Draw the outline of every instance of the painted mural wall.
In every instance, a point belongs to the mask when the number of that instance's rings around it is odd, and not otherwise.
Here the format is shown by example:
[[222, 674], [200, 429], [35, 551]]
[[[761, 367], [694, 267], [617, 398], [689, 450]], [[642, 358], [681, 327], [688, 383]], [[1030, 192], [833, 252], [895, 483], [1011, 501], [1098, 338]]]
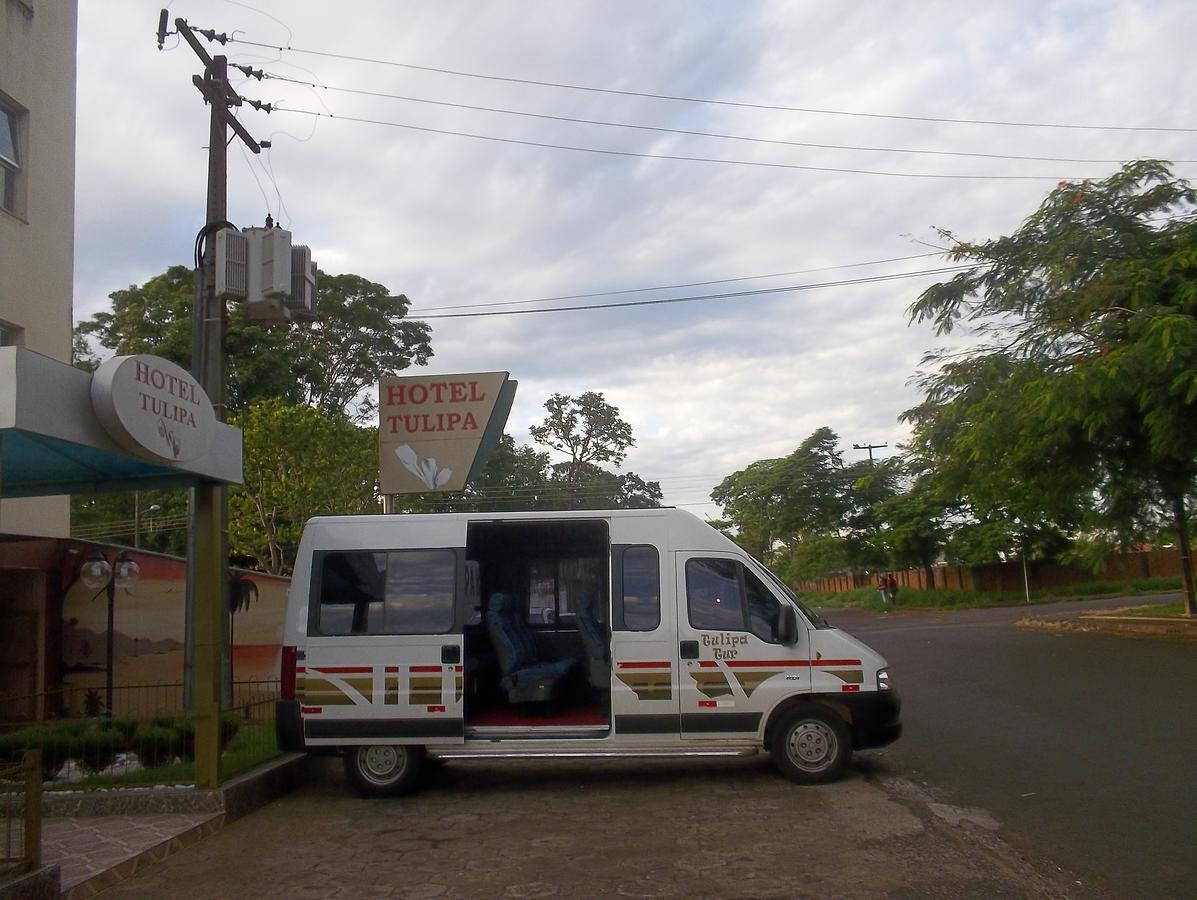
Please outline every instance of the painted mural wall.
[[[116, 589], [114, 607], [113, 715], [154, 715], [182, 707], [186, 566], [182, 559], [137, 551], [128, 551], [141, 570], [136, 583]], [[77, 580], [63, 597], [61, 648], [63, 680], [63, 705], [73, 714], [85, 713], [87, 704], [106, 703], [107, 592], [90, 589]], [[278, 681], [281, 638], [288, 578], [236, 570], [257, 586], [257, 599], [230, 616], [232, 643], [231, 663], [235, 705], [252, 694], [269, 692], [266, 686], [253, 683]]]

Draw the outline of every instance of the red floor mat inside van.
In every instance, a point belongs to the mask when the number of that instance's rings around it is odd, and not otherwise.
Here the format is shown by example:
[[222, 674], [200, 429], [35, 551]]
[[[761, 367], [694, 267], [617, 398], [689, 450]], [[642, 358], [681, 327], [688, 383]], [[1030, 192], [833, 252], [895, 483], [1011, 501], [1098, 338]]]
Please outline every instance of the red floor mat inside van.
[[511, 726], [516, 727], [608, 725], [608, 720], [599, 707], [577, 707], [565, 708], [550, 716], [533, 715], [526, 712], [505, 707], [496, 707], [471, 715], [466, 721], [466, 726], [489, 727]]

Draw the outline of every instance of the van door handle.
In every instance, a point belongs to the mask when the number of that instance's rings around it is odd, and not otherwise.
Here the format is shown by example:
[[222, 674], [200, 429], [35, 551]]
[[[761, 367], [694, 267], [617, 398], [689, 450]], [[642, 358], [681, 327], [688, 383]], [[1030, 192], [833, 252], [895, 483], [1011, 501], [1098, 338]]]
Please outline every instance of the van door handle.
[[444, 645], [441, 651], [441, 660], [442, 664], [459, 664], [461, 660], [460, 647], [456, 645]]
[[698, 641], [693, 641], [684, 641], [680, 642], [680, 659], [699, 659], [699, 648]]

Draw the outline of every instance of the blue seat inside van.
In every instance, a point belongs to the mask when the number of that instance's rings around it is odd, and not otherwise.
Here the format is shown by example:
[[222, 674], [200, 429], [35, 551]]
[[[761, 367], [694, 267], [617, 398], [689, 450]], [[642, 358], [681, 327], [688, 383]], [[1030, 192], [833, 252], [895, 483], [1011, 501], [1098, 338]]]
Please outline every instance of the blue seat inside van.
[[574, 658], [547, 660], [541, 657], [532, 631], [524, 620], [522, 610], [513, 596], [496, 592], [488, 599], [486, 621], [489, 636], [498, 656], [501, 676], [500, 687], [510, 703], [537, 703], [553, 701], [558, 696], [562, 681], [577, 664]]

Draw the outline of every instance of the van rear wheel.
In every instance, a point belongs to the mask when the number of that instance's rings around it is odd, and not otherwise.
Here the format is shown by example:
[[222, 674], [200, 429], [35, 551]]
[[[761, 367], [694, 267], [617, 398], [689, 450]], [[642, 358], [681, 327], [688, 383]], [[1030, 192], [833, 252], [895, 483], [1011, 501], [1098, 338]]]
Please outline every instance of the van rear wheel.
[[419, 777], [425, 756], [424, 747], [396, 745], [367, 745], [347, 748], [344, 753], [344, 762], [347, 778], [357, 792], [365, 797], [395, 796], [406, 793], [414, 787]]
[[774, 732], [770, 749], [774, 762], [781, 772], [793, 782], [801, 784], [815, 784], [835, 781], [843, 774], [851, 754], [851, 742], [847, 727], [841, 718], [832, 711], [813, 704], [807, 704], [796, 708], [786, 714]]

